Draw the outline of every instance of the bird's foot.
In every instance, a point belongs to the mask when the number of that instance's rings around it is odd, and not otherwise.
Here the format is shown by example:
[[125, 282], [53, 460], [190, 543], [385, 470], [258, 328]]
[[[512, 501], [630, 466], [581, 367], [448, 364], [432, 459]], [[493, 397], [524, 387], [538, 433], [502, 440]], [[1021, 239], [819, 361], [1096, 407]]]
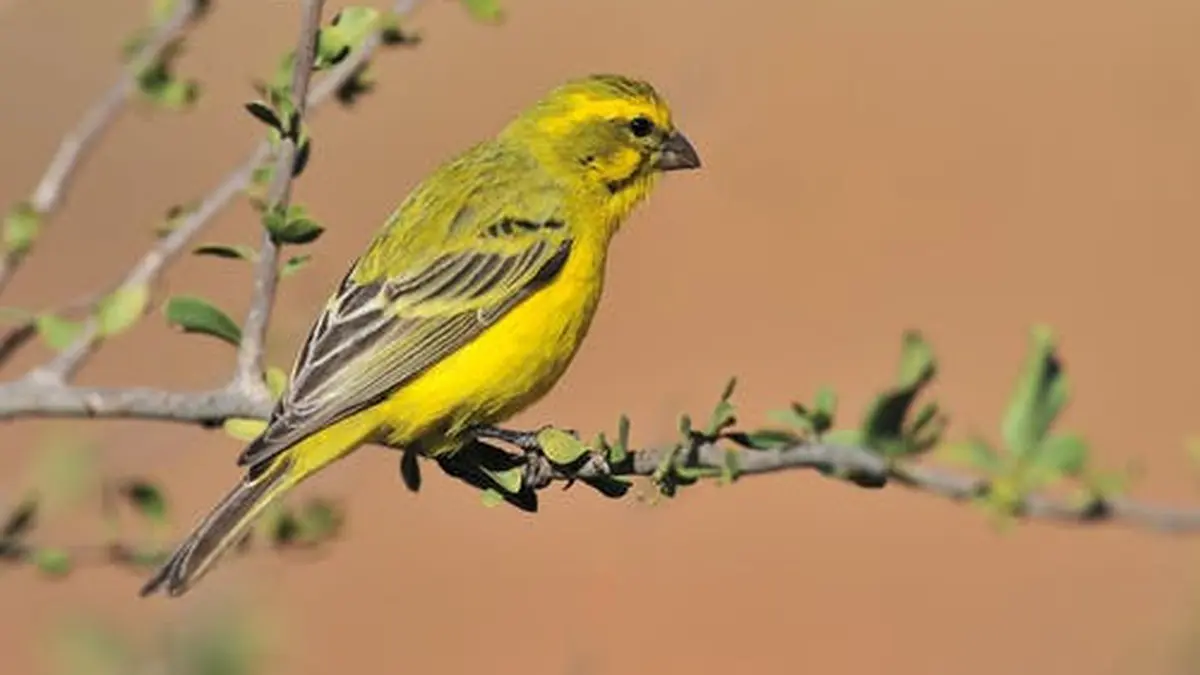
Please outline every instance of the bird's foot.
[[564, 489], [574, 483], [576, 479], [608, 474], [608, 467], [602, 455], [588, 449], [575, 430], [560, 429], [549, 424], [533, 431], [521, 431], [489, 426], [473, 427], [470, 432], [475, 438], [499, 440], [522, 450], [525, 467], [525, 483], [536, 489], [544, 487], [557, 478], [567, 480]]

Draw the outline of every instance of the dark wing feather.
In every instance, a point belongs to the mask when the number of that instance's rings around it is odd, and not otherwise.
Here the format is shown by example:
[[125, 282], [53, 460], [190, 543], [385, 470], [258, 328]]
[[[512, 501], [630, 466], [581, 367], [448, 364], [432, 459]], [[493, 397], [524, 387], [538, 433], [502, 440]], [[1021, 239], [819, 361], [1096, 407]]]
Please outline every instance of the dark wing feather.
[[544, 237], [528, 236], [520, 249], [464, 251], [446, 254], [403, 276], [364, 284], [356, 283], [348, 274], [340, 289], [315, 323], [297, 359], [289, 389], [280, 400], [264, 433], [243, 451], [238, 465], [262, 465], [306, 436], [377, 403], [434, 364], [463, 346], [556, 276], [568, 258], [571, 242], [565, 239], [558, 244]]

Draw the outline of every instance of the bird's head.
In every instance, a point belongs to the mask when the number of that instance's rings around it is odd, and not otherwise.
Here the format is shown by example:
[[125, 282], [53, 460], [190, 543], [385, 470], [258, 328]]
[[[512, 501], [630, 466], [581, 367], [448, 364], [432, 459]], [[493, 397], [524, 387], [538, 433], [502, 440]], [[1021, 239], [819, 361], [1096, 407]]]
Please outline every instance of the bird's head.
[[699, 168], [700, 159], [690, 141], [674, 127], [667, 102], [645, 81], [618, 75], [593, 75], [560, 85], [515, 119], [502, 134], [527, 146], [538, 159], [564, 175], [571, 176], [616, 195], [627, 190], [643, 194], [661, 172]]

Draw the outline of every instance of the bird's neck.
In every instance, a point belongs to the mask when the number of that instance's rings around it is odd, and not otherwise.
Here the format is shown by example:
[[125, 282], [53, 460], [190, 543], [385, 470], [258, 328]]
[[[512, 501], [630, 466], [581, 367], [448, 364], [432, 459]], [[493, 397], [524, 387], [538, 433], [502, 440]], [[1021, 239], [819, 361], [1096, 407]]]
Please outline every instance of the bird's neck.
[[645, 201], [653, 189], [657, 179], [657, 173], [647, 173], [627, 182], [615, 190], [605, 184], [599, 192], [614, 233], [640, 204]]
[[[603, 244], [607, 244], [636, 207], [644, 201], [653, 189], [658, 179], [657, 172], [639, 172], [632, 174], [618, 172], [612, 176], [596, 170], [581, 170], [579, 160], [569, 155], [564, 155], [560, 149], [537, 143], [523, 143], [518, 140], [514, 145], [514, 149], [525, 154], [535, 164], [541, 167], [542, 172], [563, 189], [571, 194], [593, 214], [598, 216], [599, 225], [598, 231], [590, 233], [601, 238]], [[513, 142], [511, 132], [500, 137], [505, 141]]]

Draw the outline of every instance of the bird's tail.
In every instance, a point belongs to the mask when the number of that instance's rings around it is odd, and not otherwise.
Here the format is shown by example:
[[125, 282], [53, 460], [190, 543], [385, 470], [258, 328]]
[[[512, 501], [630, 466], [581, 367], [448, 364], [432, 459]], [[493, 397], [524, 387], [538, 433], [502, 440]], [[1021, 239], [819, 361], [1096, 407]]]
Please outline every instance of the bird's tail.
[[265, 508], [297, 483], [299, 478], [293, 471], [293, 456], [291, 452], [284, 452], [272, 460], [265, 469], [254, 468], [200, 523], [140, 591], [140, 596], [146, 596], [163, 589], [171, 596], [181, 595], [197, 582], [230, 547], [237, 542]]

